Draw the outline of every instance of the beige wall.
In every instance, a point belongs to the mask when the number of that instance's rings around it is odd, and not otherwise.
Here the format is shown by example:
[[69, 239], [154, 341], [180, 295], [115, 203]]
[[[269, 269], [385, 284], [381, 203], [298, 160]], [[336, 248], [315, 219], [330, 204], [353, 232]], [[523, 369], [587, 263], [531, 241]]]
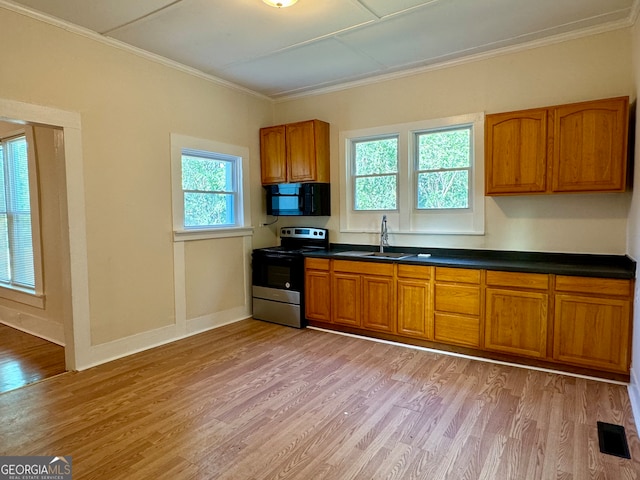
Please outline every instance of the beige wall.
[[[636, 424], [640, 424], [640, 282], [636, 279], [634, 305], [634, 313], [632, 347], [631, 382], [629, 391]], [[640, 260], [640, 192], [637, 187], [633, 193], [629, 216], [628, 234], [627, 238], [629, 255], [637, 261]], [[633, 71], [634, 88], [632, 99], [636, 103], [640, 89], [640, 24], [637, 20], [632, 32], [632, 51], [631, 60]], [[634, 173], [634, 185], [640, 185], [640, 142], [636, 139], [640, 139], [640, 126], [636, 123], [635, 136], [636, 140], [634, 151], [635, 164]]]
[[[280, 124], [314, 117], [331, 123], [332, 218], [310, 221], [306, 219], [297, 221], [330, 228], [333, 242], [354, 243], [376, 243], [378, 236], [371, 234], [340, 234], [338, 213], [341, 199], [337, 187], [340, 179], [339, 132], [479, 112], [491, 113], [633, 94], [630, 64], [630, 33], [628, 28], [607, 33], [434, 70], [412, 76], [321, 95], [278, 102], [276, 106], [276, 119]], [[485, 199], [485, 236], [394, 235], [395, 244], [422, 246], [625, 254], [626, 250], [626, 225], [630, 196], [626, 194], [532, 196]]]
[[[176, 298], [176, 275], [190, 288], [183, 295], [197, 304], [186, 309], [201, 315], [204, 307], [215, 313], [216, 305], [201, 305], [206, 293], [226, 286], [226, 278], [189, 270], [189, 265], [215, 265], [215, 255], [223, 255], [225, 264], [232, 261], [221, 248], [189, 248], [189, 262], [176, 267], [174, 260], [175, 246], [172, 233], [170, 134], [175, 133], [246, 147], [250, 150], [251, 178], [252, 215], [257, 223], [262, 220], [262, 190], [259, 184], [259, 154], [258, 129], [273, 122], [273, 104], [265, 98], [223, 85], [144, 58], [128, 51], [0, 7], [0, 42], [3, 61], [0, 70], [0, 95], [3, 99], [79, 113], [81, 120], [81, 153], [83, 173], [89, 305], [88, 317], [75, 319], [89, 334], [88, 356], [79, 362], [86, 365], [179, 337], [186, 333], [185, 328], [176, 328], [176, 304], [186, 302], [185, 298]], [[265, 229], [255, 233], [256, 245], [273, 243], [272, 233]], [[248, 248], [233, 252], [239, 265], [246, 264], [252, 241], [249, 236]], [[250, 313], [250, 303], [245, 299], [244, 311]], [[148, 332], [165, 332], [161, 335], [145, 336]]]

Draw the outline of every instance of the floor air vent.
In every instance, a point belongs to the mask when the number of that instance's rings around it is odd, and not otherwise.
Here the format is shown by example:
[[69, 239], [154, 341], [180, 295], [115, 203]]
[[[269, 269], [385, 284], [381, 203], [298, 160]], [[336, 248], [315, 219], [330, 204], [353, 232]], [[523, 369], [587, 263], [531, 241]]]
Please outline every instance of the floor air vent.
[[630, 459], [630, 454], [624, 427], [620, 425], [616, 425], [597, 421], [597, 425], [600, 451], [606, 454], [613, 455], [618, 457]]

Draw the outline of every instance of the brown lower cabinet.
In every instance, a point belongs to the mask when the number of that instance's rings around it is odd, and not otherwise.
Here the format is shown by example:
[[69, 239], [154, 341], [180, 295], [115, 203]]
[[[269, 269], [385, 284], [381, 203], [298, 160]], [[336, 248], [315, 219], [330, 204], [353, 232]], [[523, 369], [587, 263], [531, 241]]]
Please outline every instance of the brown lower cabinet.
[[326, 325], [349, 327], [361, 333], [390, 334], [393, 338], [422, 340], [439, 344], [470, 348], [486, 355], [527, 360], [625, 375], [629, 375], [633, 280], [597, 278], [402, 264], [307, 258], [305, 274], [305, 307], [307, 319]]
[[307, 319], [327, 322], [331, 322], [331, 296], [330, 259], [307, 258], [305, 262], [305, 313]]
[[470, 347], [479, 347], [481, 343], [480, 315], [481, 311], [481, 271], [472, 269], [462, 269], [443, 267], [436, 267], [435, 272], [434, 318], [435, 329], [434, 334], [434, 340], [444, 343]]
[[333, 323], [359, 327], [371, 330], [394, 333], [396, 314], [395, 293], [394, 264], [386, 263], [343, 261], [334, 259], [331, 275], [331, 289], [332, 319]]
[[489, 350], [542, 359], [547, 357], [547, 334], [549, 294], [549, 275], [507, 272], [487, 271], [486, 275], [485, 340], [485, 348]]
[[397, 268], [397, 334], [420, 339], [432, 340], [434, 335], [433, 309], [432, 305], [433, 291], [432, 281], [434, 268], [429, 266], [423, 266], [399, 264]]
[[583, 366], [625, 372], [629, 371], [630, 351], [630, 334], [633, 286], [631, 281], [623, 280], [557, 276], [556, 281], [553, 356], [554, 360]]

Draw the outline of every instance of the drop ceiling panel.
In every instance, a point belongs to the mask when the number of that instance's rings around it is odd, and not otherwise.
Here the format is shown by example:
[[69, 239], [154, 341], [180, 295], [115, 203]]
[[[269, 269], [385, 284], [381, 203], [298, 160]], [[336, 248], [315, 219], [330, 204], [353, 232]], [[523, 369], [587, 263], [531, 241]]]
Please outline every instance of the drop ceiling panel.
[[373, 74], [379, 71], [381, 66], [367, 57], [362, 56], [346, 47], [340, 42], [330, 38], [325, 40], [280, 52], [269, 57], [231, 66], [222, 72], [222, 76], [228, 80], [248, 84], [249, 88], [258, 89], [268, 95], [277, 96], [286, 93], [293, 93], [300, 88], [306, 88], [310, 85], [318, 87], [328, 83], [333, 84], [338, 77], [341, 82]]
[[20, 0], [18, 3], [97, 32], [102, 33], [144, 16], [152, 12], [162, 8], [174, 2], [174, 0]]
[[[412, 10], [410, 14], [399, 15], [338, 36], [342, 41], [392, 69], [431, 63], [440, 60], [519, 43], [596, 24], [605, 16], [608, 21], [619, 20], [629, 14], [628, 8], [631, 0], [610, 0], [605, 9], [600, 0], [582, 0], [584, 8], [579, 12], [568, 3], [551, 0], [537, 0], [533, 2], [515, 2], [511, 0], [489, 0], [481, 2], [474, 0], [449, 0], [445, 2], [435, 2], [423, 8]], [[614, 7], [613, 12], [607, 13], [610, 7]]]
[[345, 0], [301, 1], [292, 8], [278, 9], [266, 5], [260, 0], [184, 0], [176, 5], [136, 23], [111, 32], [110, 36], [122, 41], [209, 72], [231, 64], [262, 56], [287, 47], [321, 38], [354, 26], [373, 21], [375, 17], [355, 1]]

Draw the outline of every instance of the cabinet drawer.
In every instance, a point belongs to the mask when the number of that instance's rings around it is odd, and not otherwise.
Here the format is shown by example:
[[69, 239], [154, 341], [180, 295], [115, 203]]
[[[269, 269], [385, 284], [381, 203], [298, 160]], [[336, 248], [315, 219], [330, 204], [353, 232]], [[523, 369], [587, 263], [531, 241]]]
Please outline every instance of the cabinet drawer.
[[480, 346], [480, 322], [478, 317], [472, 317], [438, 313], [435, 316], [435, 328], [434, 339], [440, 342], [475, 347]]
[[394, 267], [394, 263], [363, 262], [340, 260], [334, 260], [333, 266], [333, 270], [337, 271], [362, 274], [370, 275], [393, 276]]
[[456, 268], [444, 267], [436, 267], [436, 281], [448, 282], [467, 283], [480, 284], [480, 270]]
[[471, 315], [480, 315], [480, 287], [459, 285], [450, 285], [436, 284], [435, 291], [435, 310], [443, 312], [447, 312]]
[[425, 279], [430, 279], [432, 275], [432, 271], [433, 267], [425, 266], [414, 265], [398, 264], [398, 268], [397, 273], [398, 277], [403, 277]]
[[558, 275], [556, 278], [556, 291], [563, 292], [568, 292], [601, 295], [608, 295], [628, 297], [632, 295], [632, 280], [582, 277], [564, 276]]
[[524, 288], [544, 290], [548, 290], [549, 286], [549, 276], [545, 274], [522, 273], [514, 272], [488, 271], [486, 273], [486, 284], [492, 286]]
[[330, 259], [309, 258], [305, 258], [305, 266], [307, 269], [324, 270], [329, 270], [330, 264]]

